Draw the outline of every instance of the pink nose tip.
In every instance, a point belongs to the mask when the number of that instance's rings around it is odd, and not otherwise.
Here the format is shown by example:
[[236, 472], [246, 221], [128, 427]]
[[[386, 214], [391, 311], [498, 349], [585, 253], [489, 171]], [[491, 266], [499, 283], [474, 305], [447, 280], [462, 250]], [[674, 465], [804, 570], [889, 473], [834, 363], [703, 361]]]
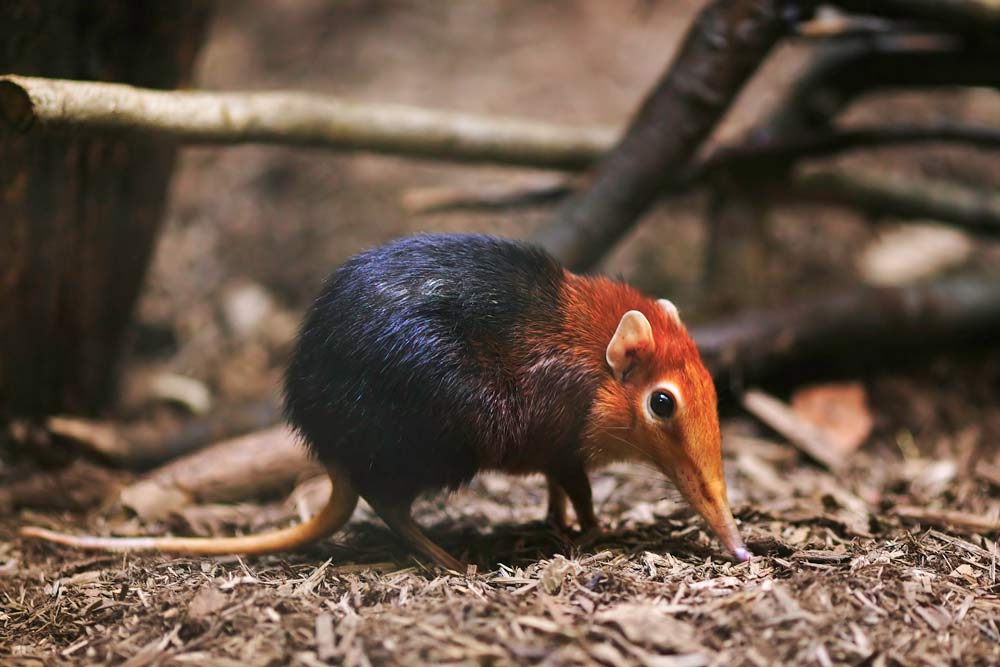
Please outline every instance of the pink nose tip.
[[751, 558], [751, 553], [745, 548], [740, 547], [734, 550], [733, 554], [738, 562], [748, 562]]

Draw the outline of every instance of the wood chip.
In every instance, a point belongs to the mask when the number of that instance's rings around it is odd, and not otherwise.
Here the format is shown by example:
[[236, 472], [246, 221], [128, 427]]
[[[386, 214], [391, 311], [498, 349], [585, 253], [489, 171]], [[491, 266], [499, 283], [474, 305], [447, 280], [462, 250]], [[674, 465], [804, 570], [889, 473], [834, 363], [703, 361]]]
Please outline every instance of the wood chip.
[[327, 661], [331, 659], [337, 655], [337, 649], [333, 621], [333, 615], [327, 612], [323, 612], [316, 616], [315, 623], [316, 653], [320, 660]]
[[905, 519], [941, 527], [948, 527], [974, 533], [994, 533], [1000, 530], [1000, 519], [986, 517], [967, 512], [948, 510], [937, 510], [911, 506], [895, 506], [892, 511], [897, 515]]

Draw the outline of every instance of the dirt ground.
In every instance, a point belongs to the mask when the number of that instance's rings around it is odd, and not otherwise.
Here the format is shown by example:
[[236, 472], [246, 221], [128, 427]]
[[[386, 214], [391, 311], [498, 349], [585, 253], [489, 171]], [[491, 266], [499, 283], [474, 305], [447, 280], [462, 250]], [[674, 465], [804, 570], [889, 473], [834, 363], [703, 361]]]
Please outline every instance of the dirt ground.
[[[639, 466], [617, 466], [594, 477], [595, 502], [608, 534], [585, 549], [566, 544], [543, 524], [545, 494], [541, 479], [485, 476], [460, 493], [420, 500], [416, 515], [437, 541], [475, 566], [462, 576], [430, 570], [407, 553], [363, 504], [345, 532], [302, 553], [240, 559], [88, 554], [22, 541], [15, 530], [27, 523], [109, 532], [247, 532], [298, 521], [303, 497], [200, 508], [160, 523], [139, 522], [108, 509], [107, 494], [132, 474], [84, 463], [80, 474], [30, 506], [0, 516], [0, 665], [538, 665], [650, 665], [661, 667], [804, 665], [1000, 665], [1000, 592], [996, 530], [983, 534], [947, 521], [906, 518], [904, 507], [968, 512], [995, 522], [1000, 515], [1000, 351], [979, 345], [884, 368], [844, 367], [836, 379], [864, 387], [874, 424], [870, 435], [837, 474], [810, 463], [779, 437], [732, 408], [724, 413], [724, 446], [731, 503], [755, 559], [735, 566], [659, 475]], [[238, 404], [274, 393], [298, 316], [326, 273], [354, 252], [410, 231], [482, 231], [523, 237], [544, 222], [551, 209], [410, 216], [399, 203], [408, 188], [532, 179], [530, 171], [260, 147], [185, 150], [175, 179], [167, 224], [143, 298], [121, 403], [112, 418], [154, 418], [164, 406], [152, 404], [142, 379], [165, 371], [195, 379], [207, 388], [215, 406]], [[380, 0], [255, 2], [222, 4], [200, 64], [199, 85], [210, 88], [302, 88], [382, 101], [574, 123], [621, 123], [662, 69], [699, 1], [426, 3]], [[877, 234], [861, 218], [841, 211], [799, 207], [776, 211], [768, 222], [773, 254], [762, 302], [773, 303], [856, 281], [855, 258]], [[704, 197], [695, 194], [657, 207], [602, 267], [689, 306], [700, 285]], [[859, 104], [848, 118], [972, 119], [1000, 123], [1000, 96], [984, 90], [931, 96], [893, 95]], [[864, 158], [885, 170], [944, 176], [986, 188], [1000, 186], [996, 154], [924, 148]], [[744, 96], [721, 134], [734, 136], [774, 100], [802, 64], [803, 47], [782, 47]], [[0, 468], [0, 486], [38, 471], [38, 465], [12, 453]], [[987, 265], [999, 257], [996, 245], [981, 245], [968, 263]], [[784, 396], [798, 388], [777, 384], [770, 389]]]

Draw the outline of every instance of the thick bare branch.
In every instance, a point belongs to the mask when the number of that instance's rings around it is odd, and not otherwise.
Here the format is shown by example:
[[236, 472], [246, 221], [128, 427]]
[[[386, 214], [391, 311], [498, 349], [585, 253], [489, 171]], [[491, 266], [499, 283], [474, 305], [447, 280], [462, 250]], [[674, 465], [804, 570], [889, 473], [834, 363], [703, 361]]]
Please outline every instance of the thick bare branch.
[[718, 379], [757, 377], [806, 358], [828, 358], [838, 353], [856, 356], [862, 349], [868, 354], [936, 344], [946, 340], [995, 332], [1000, 328], [1000, 275], [981, 277], [962, 277], [900, 288], [856, 288], [774, 310], [753, 312], [691, 328], [691, 332], [708, 367]]
[[937, 24], [975, 32], [992, 32], [1000, 28], [1000, 4], [995, 0], [832, 0], [833, 4], [854, 12], [888, 17], [893, 18], [930, 20]]
[[693, 24], [667, 72], [645, 100], [622, 140], [597, 165], [592, 185], [563, 204], [552, 224], [543, 230], [537, 240], [573, 268], [586, 269], [593, 265], [632, 225], [661, 191], [665, 175], [682, 169], [728, 107], [732, 100], [786, 29], [783, 13], [786, 3], [779, 0], [716, 0], [703, 9]]
[[344, 150], [360, 150], [461, 161], [481, 161], [528, 166], [581, 169], [612, 145], [618, 131], [607, 127], [570, 127], [523, 120], [430, 110], [405, 106], [364, 104], [328, 96], [291, 92], [223, 93], [148, 90], [119, 84], [81, 82], [17, 76], [0, 76], [0, 129], [22, 133], [39, 126], [59, 130], [128, 133], [189, 143], [232, 144], [252, 142], [315, 146]]

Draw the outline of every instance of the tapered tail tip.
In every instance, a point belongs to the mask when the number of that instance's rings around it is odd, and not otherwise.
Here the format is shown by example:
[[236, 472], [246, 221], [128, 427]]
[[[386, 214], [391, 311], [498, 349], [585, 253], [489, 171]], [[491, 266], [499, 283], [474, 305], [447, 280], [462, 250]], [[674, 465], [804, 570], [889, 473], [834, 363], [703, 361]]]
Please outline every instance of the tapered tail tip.
[[743, 547], [734, 549], [733, 555], [739, 563], [750, 561], [752, 556], [749, 550]]

